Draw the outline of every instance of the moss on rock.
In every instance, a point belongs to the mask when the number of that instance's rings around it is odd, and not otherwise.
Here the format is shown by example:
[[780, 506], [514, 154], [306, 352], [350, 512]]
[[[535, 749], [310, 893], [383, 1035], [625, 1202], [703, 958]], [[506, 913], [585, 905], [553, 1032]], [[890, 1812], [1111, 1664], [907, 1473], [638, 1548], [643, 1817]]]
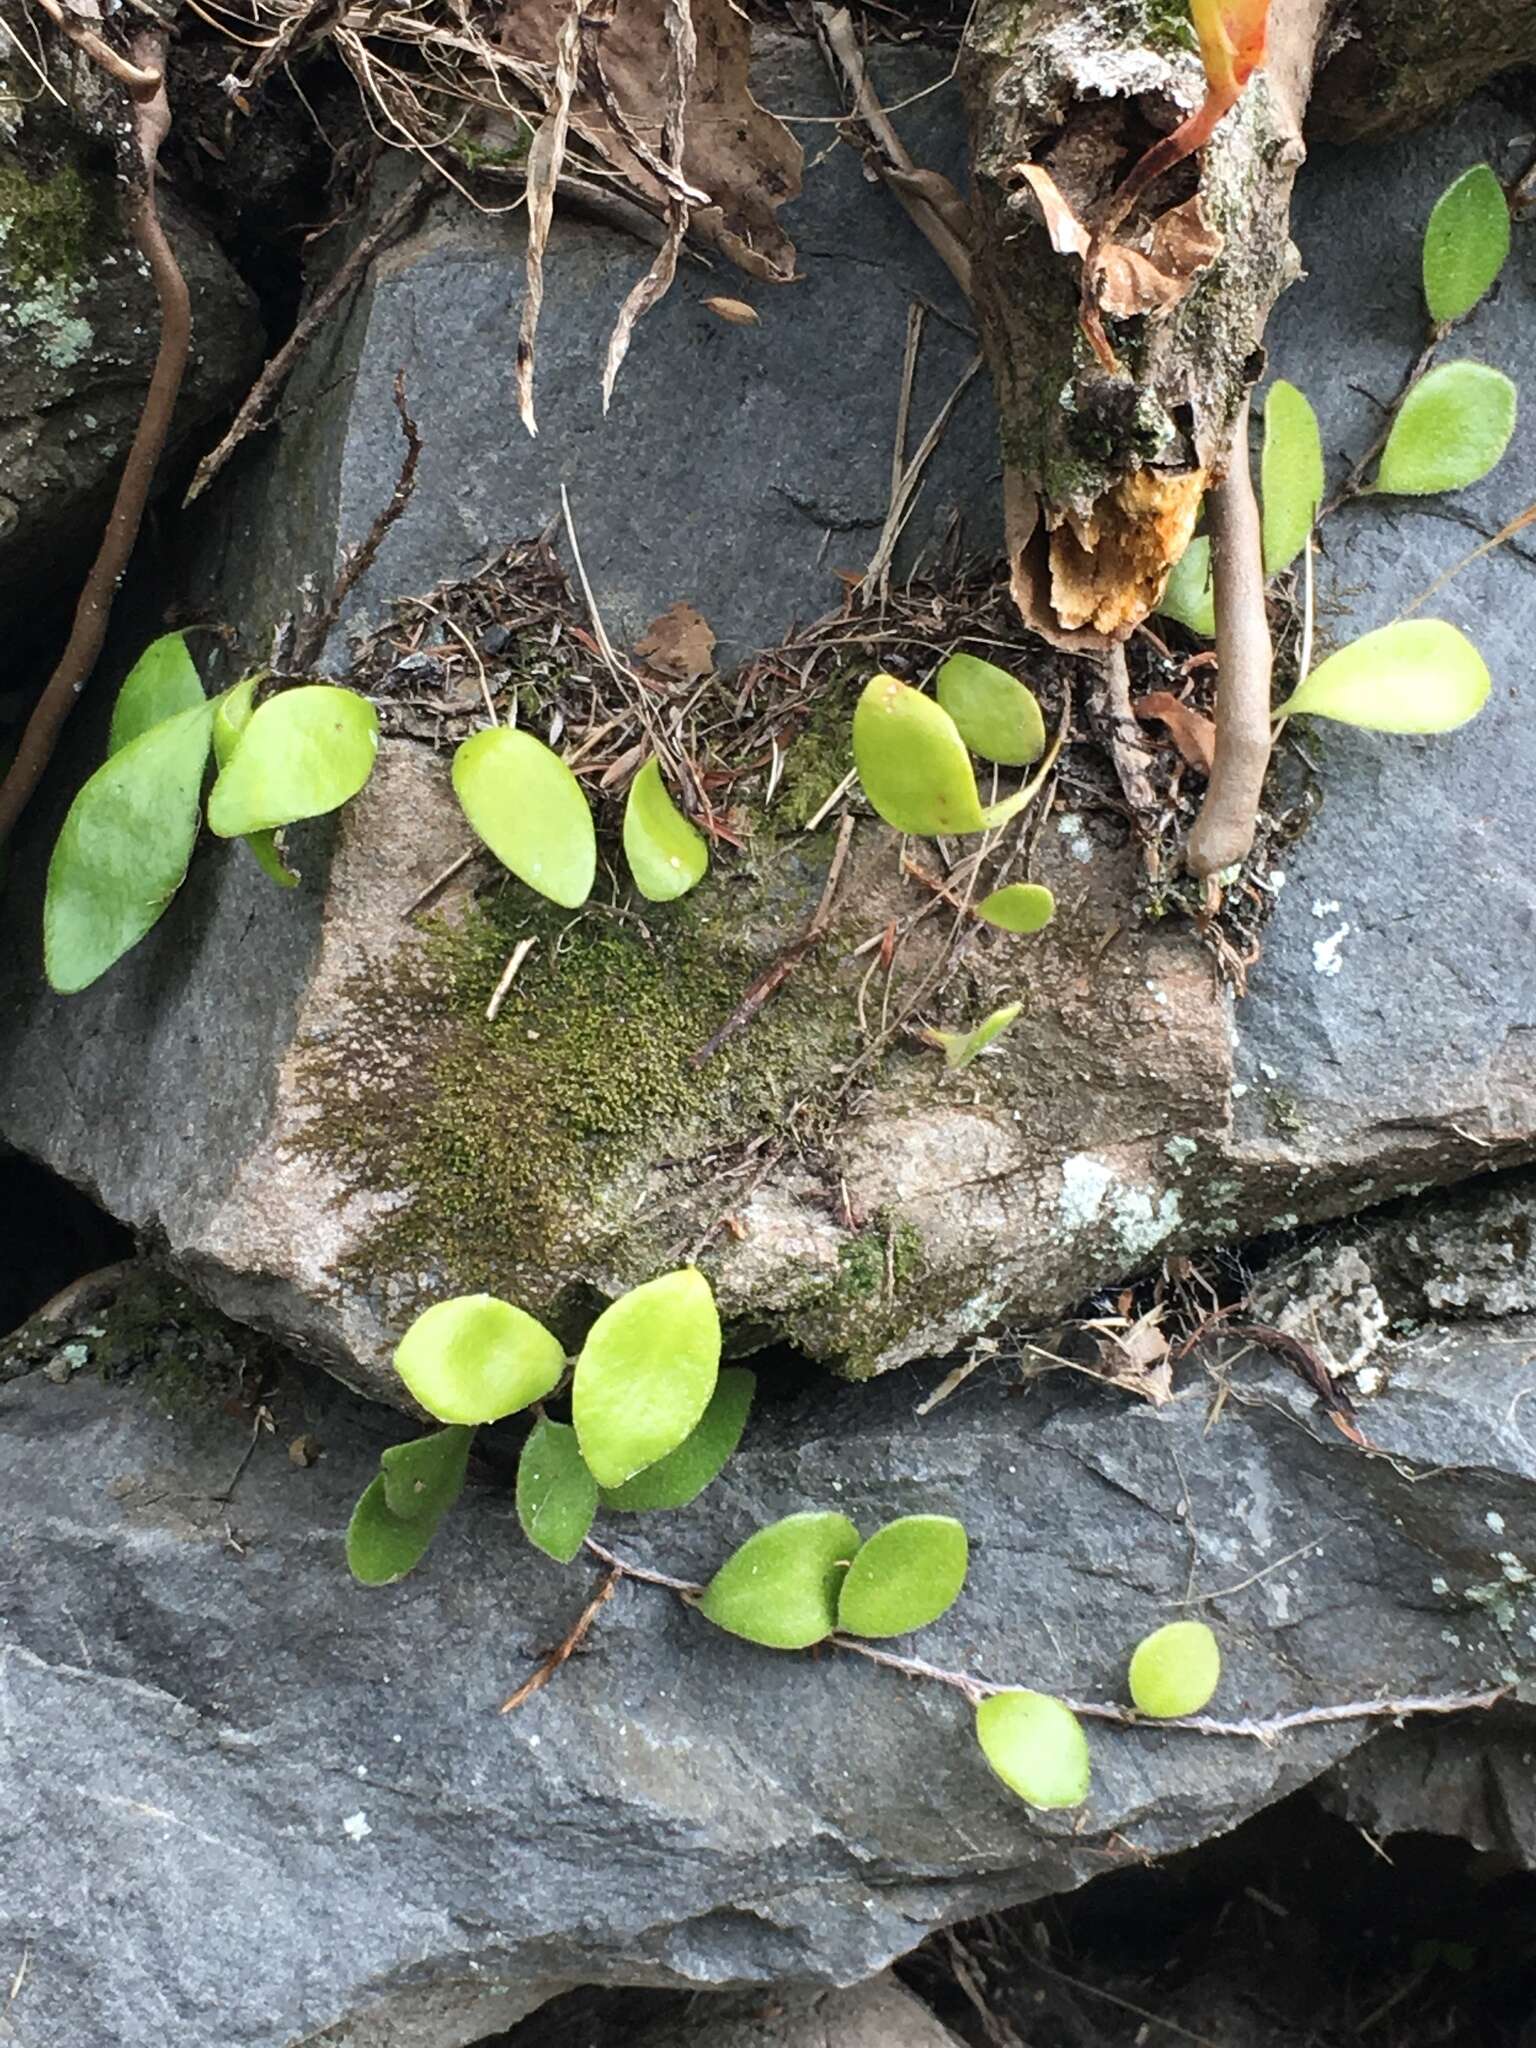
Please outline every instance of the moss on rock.
[[[300, 1086], [315, 1115], [305, 1145], [353, 1190], [390, 1197], [344, 1274], [353, 1285], [388, 1288], [403, 1300], [482, 1288], [516, 1299], [570, 1333], [590, 1308], [561, 1276], [596, 1267], [604, 1284], [628, 1285], [681, 1258], [730, 1203], [718, 1172], [726, 1157], [754, 1138], [781, 1134], [789, 1108], [854, 1047], [852, 1008], [818, 962], [806, 962], [750, 1025], [700, 1065], [694, 1057], [729, 1016], [765, 962], [743, 935], [782, 928], [787, 942], [814, 900], [818, 875], [812, 862], [781, 853], [760, 876], [714, 877], [686, 901], [642, 918], [591, 907], [574, 919], [509, 887], [453, 925], [439, 919], [424, 937], [348, 988], [341, 1025], [304, 1050]], [[512, 946], [529, 935], [537, 941], [493, 1022], [485, 1013]]]
[[76, 284], [96, 264], [113, 239], [112, 210], [103, 185], [87, 176], [76, 164], [67, 161], [43, 176], [34, 178], [17, 159], [0, 155], [0, 242], [8, 285], [18, 293], [33, 294], [41, 288], [62, 289]]

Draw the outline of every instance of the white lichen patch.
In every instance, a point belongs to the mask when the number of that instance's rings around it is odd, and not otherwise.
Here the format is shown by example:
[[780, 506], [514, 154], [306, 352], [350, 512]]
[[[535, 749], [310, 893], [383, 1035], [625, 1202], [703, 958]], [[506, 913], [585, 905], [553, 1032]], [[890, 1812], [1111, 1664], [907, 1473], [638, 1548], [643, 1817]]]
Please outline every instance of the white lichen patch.
[[1064, 1228], [1075, 1233], [1098, 1223], [1106, 1226], [1121, 1254], [1131, 1261], [1143, 1259], [1168, 1240], [1183, 1220], [1180, 1200], [1177, 1190], [1158, 1191], [1118, 1180], [1113, 1167], [1093, 1154], [1076, 1154], [1063, 1161], [1059, 1213]]
[[1352, 927], [1347, 921], [1342, 923], [1328, 936], [1313, 943], [1312, 950], [1315, 973], [1335, 978], [1341, 971], [1343, 963], [1341, 949], [1344, 940], [1351, 934]]
[[1093, 846], [1080, 815], [1068, 811], [1060, 817], [1057, 827], [1058, 833], [1066, 842], [1068, 849], [1074, 859], [1085, 864], [1093, 860]]

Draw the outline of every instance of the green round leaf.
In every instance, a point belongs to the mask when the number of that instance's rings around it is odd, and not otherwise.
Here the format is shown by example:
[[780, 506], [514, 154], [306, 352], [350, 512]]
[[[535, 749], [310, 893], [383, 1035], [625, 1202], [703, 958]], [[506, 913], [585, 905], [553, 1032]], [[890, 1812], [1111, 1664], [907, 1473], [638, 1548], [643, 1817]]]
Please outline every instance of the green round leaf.
[[597, 1508], [597, 1485], [581, 1456], [573, 1428], [542, 1418], [530, 1433], [519, 1460], [516, 1485], [516, 1507], [520, 1523], [531, 1544], [560, 1563], [569, 1563], [582, 1547]]
[[1460, 361], [1432, 369], [1412, 388], [1399, 411], [1382, 457], [1374, 489], [1393, 494], [1422, 495], [1471, 485], [1490, 472], [1505, 452], [1517, 419], [1516, 385], [1501, 371], [1476, 362]]
[[623, 845], [627, 861], [639, 892], [651, 902], [667, 902], [688, 893], [703, 877], [710, 863], [706, 841], [676, 805], [663, 784], [659, 761], [652, 757], [637, 773], [629, 790], [623, 826]]
[[698, 1425], [675, 1450], [640, 1472], [620, 1487], [600, 1489], [601, 1504], [607, 1510], [642, 1511], [673, 1509], [689, 1505], [719, 1473], [738, 1447], [755, 1390], [755, 1375], [747, 1369], [732, 1366], [719, 1372], [715, 1391]]
[[965, 745], [978, 756], [1003, 765], [1024, 766], [1038, 759], [1045, 747], [1045, 725], [1036, 697], [1021, 681], [997, 666], [962, 652], [949, 657], [937, 671], [936, 690], [939, 704], [948, 713]]
[[1426, 733], [1450, 730], [1470, 720], [1481, 709], [1490, 688], [1489, 672], [1476, 648], [1455, 626], [1439, 619], [1410, 619], [1370, 632], [1322, 661], [1279, 709], [1278, 715], [1309, 714], [1388, 733]]
[[596, 870], [596, 838], [587, 798], [564, 761], [530, 733], [498, 727], [475, 733], [456, 750], [452, 771], [453, 786], [469, 823], [498, 859], [525, 884], [566, 908], [580, 907], [590, 893]]
[[1051, 921], [1054, 913], [1054, 898], [1051, 891], [1043, 885], [1018, 883], [1008, 885], [991, 893], [976, 906], [976, 916], [1000, 928], [1018, 934], [1030, 934], [1038, 931]]
[[203, 687], [182, 633], [170, 633], [155, 640], [145, 650], [122, 683], [114, 708], [108, 738], [108, 757], [171, 716], [201, 706], [205, 700]]
[[843, 1572], [859, 1551], [859, 1536], [853, 1524], [839, 1512], [796, 1513], [755, 1533], [720, 1567], [699, 1602], [699, 1611], [720, 1628], [766, 1647], [796, 1651], [824, 1639], [836, 1627], [838, 1595]]
[[1008, 1787], [1029, 1804], [1042, 1809], [1073, 1807], [1088, 1796], [1091, 1772], [1089, 1748], [1081, 1723], [1060, 1700], [1022, 1688], [990, 1695], [977, 1705], [976, 1734], [989, 1764]]
[[367, 1586], [389, 1584], [403, 1577], [417, 1564], [429, 1546], [437, 1526], [437, 1519], [426, 1515], [406, 1520], [392, 1514], [387, 1504], [384, 1477], [381, 1472], [363, 1492], [352, 1515], [346, 1535], [346, 1559], [354, 1577]]
[[221, 838], [241, 837], [333, 811], [358, 793], [372, 773], [378, 746], [378, 716], [372, 704], [358, 693], [329, 685], [303, 685], [268, 699], [255, 710], [218, 777], [209, 800], [209, 827]]
[[1210, 540], [1205, 535], [1192, 540], [1170, 574], [1157, 609], [1160, 614], [1174, 619], [1202, 637], [1213, 638], [1215, 633], [1214, 598], [1211, 570]]
[[1511, 248], [1510, 208], [1498, 178], [1487, 164], [1479, 164], [1462, 173], [1437, 200], [1427, 225], [1423, 250], [1423, 287], [1430, 316], [1438, 326], [1453, 322], [1472, 310], [1497, 279]]
[[721, 1330], [712, 1291], [703, 1273], [690, 1266], [638, 1286], [610, 1305], [591, 1328], [576, 1365], [572, 1388], [572, 1416], [583, 1457], [601, 1487], [617, 1488], [677, 1448], [699, 1423], [715, 1390], [721, 1346]]
[[384, 1450], [380, 1460], [387, 1507], [392, 1515], [405, 1521], [428, 1517], [435, 1523], [458, 1498], [463, 1488], [473, 1431], [470, 1427], [454, 1426]]
[[939, 704], [893, 676], [878, 673], [863, 690], [854, 714], [852, 734], [854, 758], [866, 796], [882, 820], [903, 833], [942, 835], [983, 830], [985, 824], [969, 755], [952, 718]]
[[1275, 576], [1290, 565], [1301, 551], [1316, 520], [1325, 489], [1325, 468], [1319, 425], [1312, 405], [1296, 387], [1281, 379], [1272, 385], [1265, 406], [1263, 452], [1261, 457], [1263, 561], [1266, 576]]
[[966, 1068], [1014, 1022], [1023, 1005], [1015, 1003], [994, 1011], [974, 1029], [960, 1033], [931, 1027], [923, 1035], [930, 1042], [944, 1051], [947, 1068], [958, 1071]]
[[154, 926], [184, 878], [197, 834], [201, 790], [214, 707], [206, 700], [157, 724], [120, 748], [91, 776], [76, 796], [55, 844], [48, 870], [43, 917], [45, 971], [52, 988], [65, 995], [89, 986]]
[[[215, 701], [213, 744], [215, 762], [220, 770], [226, 766], [254, 712], [254, 697], [260, 678], [254, 675], [245, 678], [221, 694]], [[300, 877], [286, 866], [278, 850], [275, 830], [243, 835], [244, 842], [268, 877], [281, 887], [295, 887]]]
[[564, 1351], [557, 1339], [526, 1311], [488, 1294], [457, 1297], [430, 1307], [410, 1326], [394, 1353], [394, 1365], [410, 1393], [425, 1410], [445, 1423], [471, 1425], [496, 1421], [549, 1395], [564, 1370]]
[[842, 1582], [838, 1600], [837, 1627], [866, 1638], [902, 1635], [930, 1624], [950, 1608], [962, 1589], [968, 1564], [968, 1539], [963, 1525], [953, 1517], [914, 1514], [888, 1523], [862, 1544]]
[[1129, 1663], [1129, 1690], [1138, 1711], [1159, 1718], [1182, 1717], [1200, 1712], [1215, 1694], [1221, 1674], [1221, 1656], [1215, 1635], [1203, 1621], [1189, 1620], [1170, 1623], [1147, 1636], [1137, 1647]]

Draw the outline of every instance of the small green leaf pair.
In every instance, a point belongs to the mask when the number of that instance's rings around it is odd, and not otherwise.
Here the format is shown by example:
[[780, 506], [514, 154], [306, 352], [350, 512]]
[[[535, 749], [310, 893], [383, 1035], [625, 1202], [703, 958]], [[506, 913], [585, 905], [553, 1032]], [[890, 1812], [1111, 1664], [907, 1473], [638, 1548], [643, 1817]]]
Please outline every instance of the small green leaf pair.
[[[984, 1754], [997, 1775], [1025, 1802], [1046, 1810], [1080, 1805], [1089, 1792], [1092, 1765], [1086, 1735], [1076, 1715], [1059, 1699], [1027, 1689], [1009, 1689], [983, 1697], [976, 1709], [976, 1734]], [[1210, 1628], [1201, 1621], [1171, 1622], [1142, 1640], [1131, 1657], [1128, 1683], [1136, 1709], [1152, 1718], [1173, 1719], [1201, 1712], [1220, 1683], [1220, 1649]]]
[[802, 1512], [756, 1531], [718, 1570], [699, 1601], [699, 1611], [717, 1627], [760, 1645], [781, 1650], [802, 1650], [828, 1638], [835, 1630], [875, 1639], [904, 1634], [927, 1625], [947, 1611], [961, 1591], [969, 1561], [966, 1531], [953, 1517], [912, 1515], [888, 1523], [865, 1543], [847, 1516], [836, 1512]]
[[71, 805], [50, 860], [44, 904], [44, 958], [48, 981], [58, 993], [76, 993], [92, 984], [155, 925], [185, 877], [197, 836], [202, 786], [211, 744], [218, 773], [208, 802], [208, 826], [219, 838], [245, 837], [266, 873], [287, 887], [295, 881], [276, 852], [276, 829], [335, 809], [358, 793], [372, 772], [377, 750], [377, 714], [365, 697], [327, 685], [301, 685], [253, 707], [257, 678], [246, 679], [213, 701], [206, 698], [183, 636], [171, 633], [152, 643], [125, 679], [114, 708], [105, 763], [86, 782]]
[[898, 831], [930, 837], [977, 832], [1005, 824], [1034, 796], [1034, 783], [991, 807], [981, 804], [970, 754], [1010, 766], [1028, 765], [1045, 750], [1044, 726], [1038, 703], [1027, 687], [999, 667], [959, 653], [940, 665], [936, 701], [890, 674], [876, 674], [861, 695], [853, 719], [853, 753], [865, 794], [880, 817]]
[[[610, 1305], [595, 1321], [576, 1363], [572, 1386], [572, 1419], [583, 1457], [599, 1485], [618, 1488], [680, 1445], [699, 1422], [715, 1390], [722, 1335], [709, 1282], [691, 1266], [635, 1287]], [[563, 1373], [566, 1356], [558, 1339], [525, 1310], [490, 1295], [473, 1295], [436, 1304], [417, 1318], [396, 1349], [395, 1366], [416, 1402], [441, 1421], [472, 1425], [497, 1421], [550, 1395]]]
[[[625, 1511], [686, 1505], [714, 1478], [734, 1450], [745, 1425], [755, 1383], [749, 1371], [719, 1372], [721, 1332], [712, 1292], [702, 1273], [687, 1267], [636, 1287], [611, 1304], [595, 1322], [574, 1365], [571, 1425], [541, 1417], [524, 1446], [517, 1481], [518, 1516], [531, 1542], [564, 1563], [580, 1550], [599, 1503]], [[565, 1348], [536, 1318], [509, 1302], [484, 1293], [437, 1303], [418, 1317], [396, 1347], [394, 1366], [414, 1399], [439, 1421], [467, 1434], [545, 1400], [565, 1373]], [[349, 1559], [370, 1584], [398, 1577], [421, 1557], [457, 1486], [446, 1499], [432, 1493], [433, 1514], [408, 1516], [395, 1493], [368, 1491], [358, 1508], [361, 1550], [349, 1539]], [[442, 1432], [387, 1455], [429, 1457]], [[391, 1568], [369, 1579], [375, 1550]]]
[[[526, 885], [565, 908], [577, 908], [588, 899], [596, 875], [596, 833], [588, 801], [570, 768], [553, 750], [527, 731], [497, 726], [475, 733], [457, 748], [452, 769], [453, 787], [470, 825], [495, 856]], [[706, 841], [674, 804], [662, 781], [659, 763], [653, 758], [642, 767], [630, 787], [623, 829], [624, 851], [637, 887], [649, 901], [665, 902], [683, 895], [701, 880], [709, 865]]]

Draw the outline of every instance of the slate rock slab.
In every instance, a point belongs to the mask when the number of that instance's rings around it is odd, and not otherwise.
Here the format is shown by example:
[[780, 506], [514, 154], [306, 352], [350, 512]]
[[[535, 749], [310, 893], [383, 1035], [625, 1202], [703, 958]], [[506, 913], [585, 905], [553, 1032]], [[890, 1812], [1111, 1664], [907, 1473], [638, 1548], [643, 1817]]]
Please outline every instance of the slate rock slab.
[[[513, 1717], [496, 1707], [574, 1621], [598, 1574], [534, 1556], [515, 1532], [508, 1446], [480, 1471], [420, 1573], [373, 1593], [344, 1578], [340, 1538], [352, 1502], [401, 1422], [316, 1375], [281, 1369], [185, 1305], [135, 1293], [106, 1314], [16, 1348], [0, 1398], [0, 1858], [0, 1958], [29, 1972], [6, 2020], [20, 2048], [112, 2039], [124, 2048], [282, 2048], [321, 2040], [361, 2048], [453, 2048], [577, 1982], [691, 1989], [857, 1983], [948, 1921], [1077, 1885], [1135, 1852], [1163, 1854], [1224, 1830], [1350, 1755], [1374, 1733], [1366, 1721], [1307, 1728], [1275, 1745], [1095, 1727], [1095, 1789], [1080, 1815], [1034, 1815], [1009, 1797], [980, 1759], [961, 1698], [846, 1656], [780, 1656], [722, 1636], [663, 1591], [628, 1585], [607, 1605], [586, 1650]], [[918, 1417], [938, 1369], [764, 1401], [726, 1475], [686, 1513], [604, 1524], [619, 1552], [700, 1579], [757, 1524], [806, 1505], [840, 1506], [865, 1529], [909, 1509], [953, 1510], [969, 1524], [974, 1564], [963, 1600], [915, 1645], [939, 1665], [1102, 1699], [1120, 1698], [1129, 1647], [1193, 1593], [1226, 1646], [1221, 1710], [1258, 1716], [1328, 1702], [1536, 1683], [1536, 1447], [1522, 1423], [1536, 1323], [1515, 1318], [1436, 1333], [1402, 1349], [1365, 1423], [1385, 1455], [1363, 1456], [1329, 1425], [1295, 1375], [1249, 1359], [1210, 1428], [1211, 1384], [1190, 1368], [1169, 1406], [1136, 1408], [1070, 1374], [1027, 1387], [995, 1368]], [[309, 1467], [289, 1454], [304, 1435], [321, 1448]]]
[[[1529, 556], [1501, 551], [1435, 599], [1479, 637], [1497, 680], [1490, 709], [1462, 734], [1424, 742], [1310, 729], [1322, 815], [1294, 849], [1247, 996], [1234, 1005], [1187, 922], [1137, 919], [1138, 862], [1073, 775], [1031, 856], [1064, 912], [1028, 949], [972, 948], [949, 1022], [1019, 999], [1024, 1015], [990, 1060], [949, 1081], [930, 1052], [901, 1040], [833, 1114], [806, 1118], [804, 1102], [834, 1099], [865, 1042], [857, 1016], [869, 941], [914, 908], [891, 834], [860, 825], [827, 942], [729, 1052], [695, 1076], [687, 1062], [814, 911], [830, 867], [833, 835], [768, 830], [681, 906], [649, 919], [526, 920], [515, 903], [446, 967], [411, 929], [409, 907], [467, 844], [439, 754], [402, 739], [337, 829], [296, 834], [303, 889], [279, 898], [239, 851], [204, 851], [171, 915], [95, 990], [61, 1004], [39, 992], [35, 943], [42, 860], [83, 759], [64, 764], [10, 882], [0, 1034], [0, 1130], [166, 1248], [218, 1301], [389, 1399], [391, 1344], [417, 1307], [443, 1293], [489, 1287], [579, 1332], [592, 1303], [699, 1248], [742, 1343], [780, 1336], [856, 1375], [955, 1346], [1007, 1319], [1042, 1320], [1169, 1251], [1231, 1240], [1530, 1158], [1536, 1150], [1536, 889], [1525, 854], [1536, 731], [1529, 705], [1536, 585]], [[799, 552], [784, 493], [879, 512], [893, 411], [876, 363], [897, 364], [908, 302], [938, 288], [927, 251], [896, 209], [834, 153], [794, 211], [808, 279], [764, 302], [760, 329], [721, 328], [687, 280], [640, 334], [606, 430], [590, 415], [597, 342], [636, 252], [607, 226], [562, 222], [545, 324], [541, 439], [516, 441], [505, 355], [522, 284], [514, 228], [444, 216], [395, 253], [228, 495], [221, 602], [266, 651], [266, 629], [363, 531], [392, 488], [400, 449], [390, 389], [401, 361], [427, 440], [422, 485], [364, 595], [427, 582], [553, 518], [567, 482], [596, 596], [618, 628], [681, 596], [698, 601], [735, 646], [761, 644], [822, 607], [847, 527]], [[1359, 448], [1372, 424], [1356, 383], [1391, 391], [1421, 338], [1414, 282], [1423, 218], [1455, 168], [1510, 156], [1510, 115], [1481, 101], [1433, 136], [1316, 160], [1299, 186], [1296, 231], [1312, 274], [1283, 301], [1271, 356], [1319, 400], [1330, 452]], [[1361, 506], [1331, 526], [1320, 629], [1339, 636], [1386, 619], [1515, 509], [1536, 449], [1536, 410], [1527, 405], [1511, 454], [1484, 486], [1426, 507]], [[1451, 342], [1518, 371], [1536, 304], [1536, 246], [1523, 229], [1497, 300]], [[913, 536], [941, 534], [946, 505], [991, 503], [973, 384], [921, 498]], [[803, 111], [822, 106], [819, 58], [776, 44], [762, 94]], [[939, 92], [922, 101], [916, 139], [938, 161], [959, 145], [959, 109]], [[920, 404], [937, 403], [965, 349], [931, 319]], [[502, 962], [525, 931], [542, 939], [494, 1027], [483, 1016]], [[761, 1173], [765, 1147], [808, 1125], [814, 1142]], [[686, 477], [657, 451], [693, 425]], [[919, 975], [936, 918], [907, 947], [903, 971]], [[716, 497], [720, 464], [732, 476], [730, 521]]]

